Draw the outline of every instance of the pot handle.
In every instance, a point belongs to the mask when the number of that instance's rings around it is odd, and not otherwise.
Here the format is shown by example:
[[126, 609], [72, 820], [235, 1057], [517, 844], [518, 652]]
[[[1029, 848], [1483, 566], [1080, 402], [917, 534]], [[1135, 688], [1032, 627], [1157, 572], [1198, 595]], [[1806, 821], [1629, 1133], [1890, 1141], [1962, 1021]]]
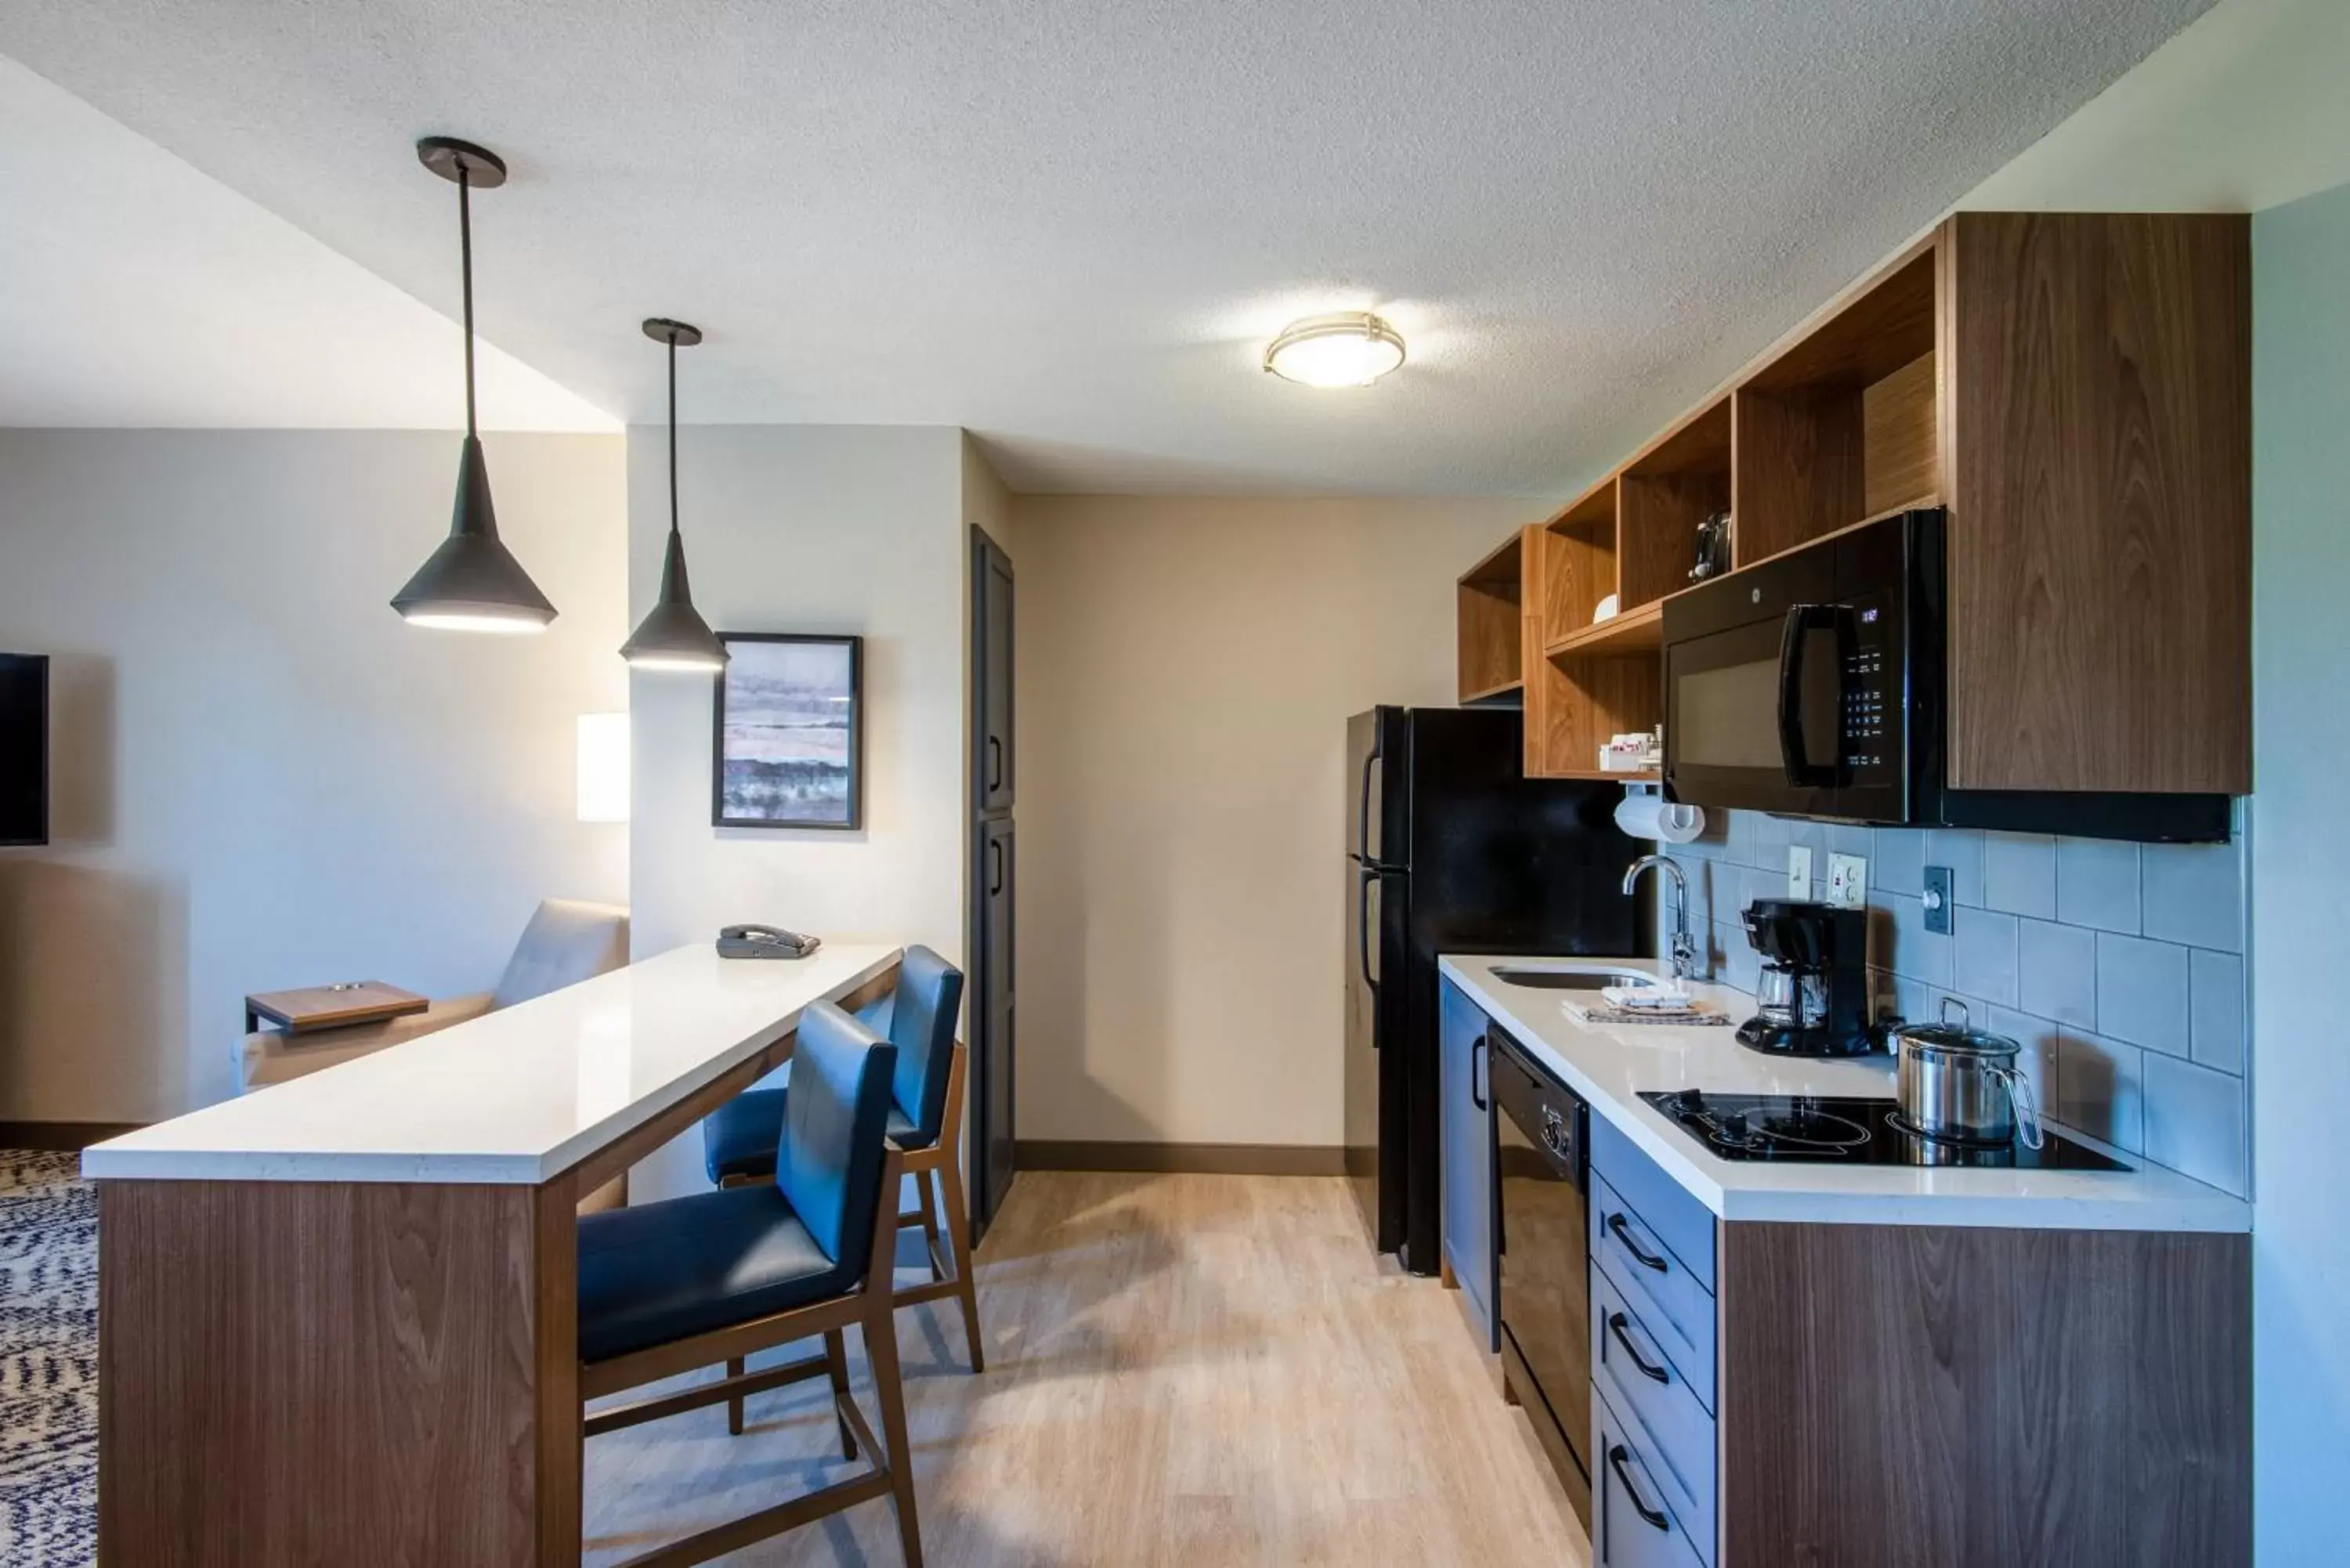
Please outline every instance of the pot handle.
[[2026, 1148], [2037, 1150], [2043, 1147], [2044, 1135], [2036, 1101], [2024, 1074], [2012, 1065], [1995, 1069], [2006, 1085], [2016, 1118], [2019, 1137]]

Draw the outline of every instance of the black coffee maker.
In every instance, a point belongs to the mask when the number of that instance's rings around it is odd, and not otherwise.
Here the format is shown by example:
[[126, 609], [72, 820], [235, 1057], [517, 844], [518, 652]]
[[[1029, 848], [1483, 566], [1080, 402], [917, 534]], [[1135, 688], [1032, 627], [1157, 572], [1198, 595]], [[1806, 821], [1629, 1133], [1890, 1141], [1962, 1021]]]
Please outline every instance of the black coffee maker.
[[1757, 988], [1758, 1013], [1737, 1029], [1737, 1039], [1752, 1048], [1771, 1054], [1818, 1057], [1862, 1054], [1879, 1048], [1872, 1026], [1871, 985], [1866, 955], [1867, 911], [1805, 900], [1760, 899], [1748, 906], [1742, 917], [1749, 940], [1762, 960]]

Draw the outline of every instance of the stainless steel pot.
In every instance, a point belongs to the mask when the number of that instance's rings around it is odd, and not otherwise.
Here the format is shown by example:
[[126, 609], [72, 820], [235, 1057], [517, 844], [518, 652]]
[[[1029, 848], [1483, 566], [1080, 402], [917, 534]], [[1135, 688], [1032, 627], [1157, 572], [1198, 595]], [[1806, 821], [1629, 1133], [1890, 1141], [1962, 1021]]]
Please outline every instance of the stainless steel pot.
[[2040, 1148], [2043, 1141], [2038, 1111], [2027, 1080], [2013, 1064], [2022, 1048], [2012, 1039], [1973, 1030], [1965, 1002], [1946, 997], [1940, 1023], [1896, 1024], [1887, 1033], [1898, 1057], [1897, 1089], [1900, 1117], [1909, 1129], [1929, 1138], [1972, 1146], [2005, 1146], [2020, 1136], [2027, 1148]]

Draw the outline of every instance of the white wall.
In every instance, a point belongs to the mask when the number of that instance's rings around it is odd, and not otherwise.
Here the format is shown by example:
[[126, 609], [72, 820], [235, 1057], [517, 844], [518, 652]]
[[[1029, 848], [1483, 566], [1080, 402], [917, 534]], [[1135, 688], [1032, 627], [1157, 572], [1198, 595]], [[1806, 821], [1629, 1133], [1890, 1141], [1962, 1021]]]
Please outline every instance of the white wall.
[[[686, 426], [681, 432], [681, 515], [696, 605], [716, 630], [855, 633], [864, 637], [865, 826], [858, 833], [714, 828], [711, 826], [712, 678], [666, 673], [634, 673], [633, 946], [638, 958], [712, 938], [721, 924], [753, 919], [812, 929], [829, 940], [922, 941], [959, 962], [963, 945], [964, 436], [953, 427]], [[628, 432], [631, 605], [639, 610], [652, 599], [667, 524], [666, 431], [652, 426]], [[638, 1201], [703, 1187], [698, 1130], [650, 1156], [631, 1179]]]
[[2251, 986], [2253, 1020], [2256, 1548], [2262, 1568], [2309, 1568], [2342, 1561], [2341, 1491], [2350, 1466], [2350, 1149], [2341, 1110], [2350, 1104], [2350, 1048], [2324, 1011], [2324, 978], [2341, 971], [2350, 905], [2350, 832], [2345, 829], [2343, 780], [2350, 774], [2350, 704], [2345, 701], [2345, 635], [2341, 607], [2350, 588], [2350, 452], [2342, 437], [2350, 381], [2350, 185], [2257, 216], [2254, 222], [2254, 762]]
[[1018, 1121], [1022, 1138], [1334, 1146], [1342, 1142], [1345, 719], [1379, 702], [1450, 705], [1454, 701], [1455, 577], [1541, 507], [1523, 501], [1055, 497], [1016, 500], [1022, 860]]
[[561, 614], [544, 638], [478, 639], [406, 628], [386, 602], [445, 534], [455, 487], [458, 439], [425, 432], [0, 431], [0, 648], [53, 655], [53, 846], [0, 851], [0, 1119], [114, 1121], [161, 1118], [233, 1093], [244, 992], [366, 976], [445, 996], [492, 985], [537, 899], [550, 894], [627, 901], [626, 828], [575, 821], [575, 716], [625, 702], [620, 437], [493, 434], [485, 441], [502, 533]]

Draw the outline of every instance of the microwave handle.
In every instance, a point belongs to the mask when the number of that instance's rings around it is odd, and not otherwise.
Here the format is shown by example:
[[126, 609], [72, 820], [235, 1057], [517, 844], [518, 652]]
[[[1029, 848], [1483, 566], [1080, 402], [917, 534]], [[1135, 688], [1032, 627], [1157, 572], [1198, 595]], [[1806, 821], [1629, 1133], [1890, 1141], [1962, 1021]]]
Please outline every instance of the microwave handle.
[[[1827, 604], [1799, 604], [1789, 607], [1783, 623], [1779, 664], [1780, 678], [1776, 717], [1783, 768], [1787, 784], [1795, 787], [1833, 788], [1840, 783], [1836, 760], [1814, 764], [1806, 755], [1802, 709], [1804, 664], [1809, 631], [1835, 630], [1840, 655], [1850, 640], [1847, 607]], [[1843, 671], [1838, 670], [1838, 691], [1843, 690]], [[1837, 725], [1841, 731], [1841, 701]]]

